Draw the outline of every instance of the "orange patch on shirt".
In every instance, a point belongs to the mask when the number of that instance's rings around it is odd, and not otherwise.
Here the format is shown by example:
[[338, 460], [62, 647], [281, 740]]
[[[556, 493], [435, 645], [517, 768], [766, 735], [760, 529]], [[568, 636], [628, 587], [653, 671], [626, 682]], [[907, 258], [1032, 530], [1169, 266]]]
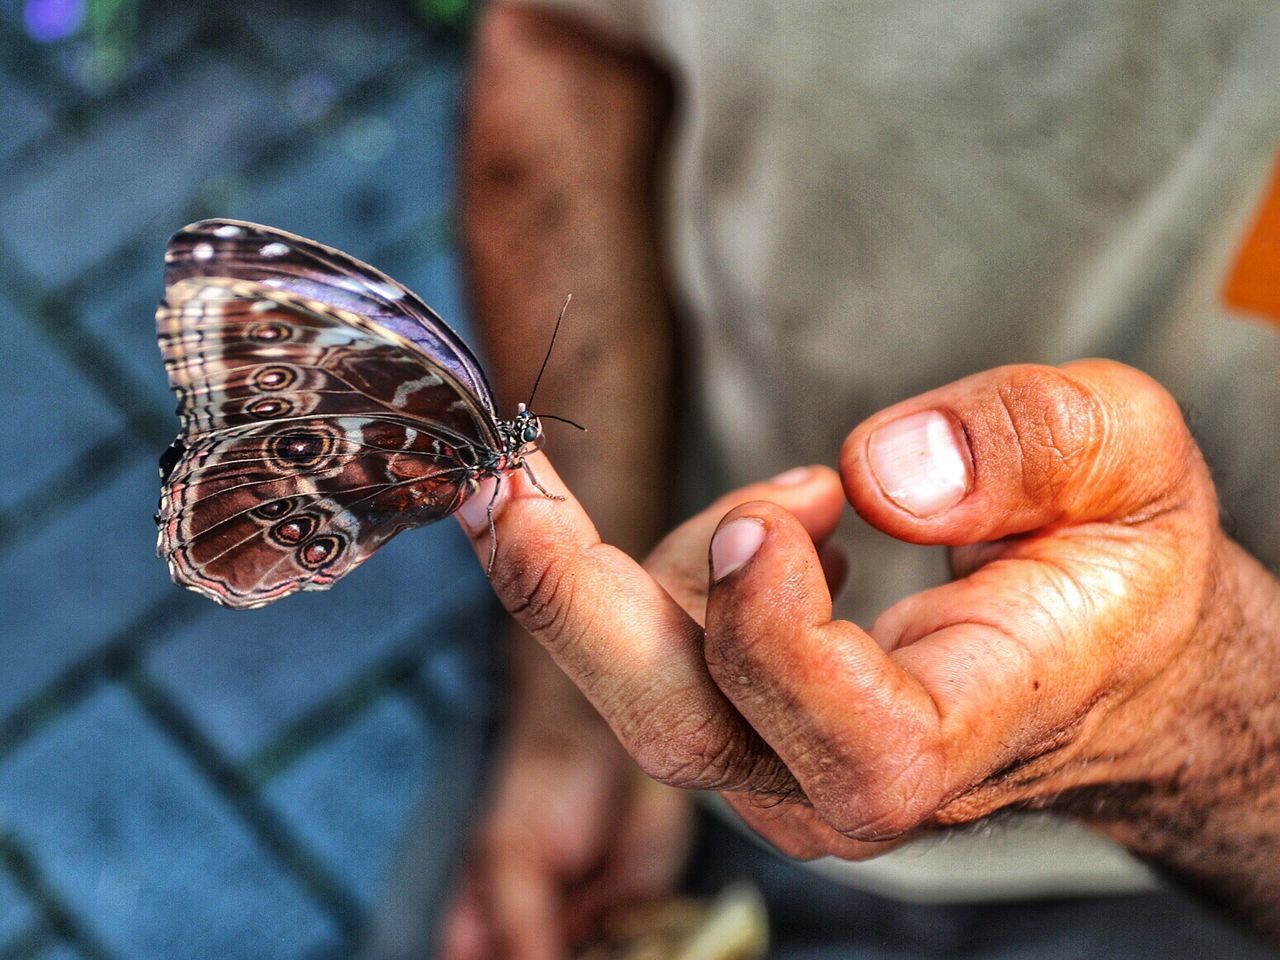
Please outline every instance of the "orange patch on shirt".
[[1257, 217], [1246, 236], [1224, 288], [1223, 297], [1228, 306], [1242, 311], [1259, 314], [1280, 324], [1280, 161], [1274, 170]]

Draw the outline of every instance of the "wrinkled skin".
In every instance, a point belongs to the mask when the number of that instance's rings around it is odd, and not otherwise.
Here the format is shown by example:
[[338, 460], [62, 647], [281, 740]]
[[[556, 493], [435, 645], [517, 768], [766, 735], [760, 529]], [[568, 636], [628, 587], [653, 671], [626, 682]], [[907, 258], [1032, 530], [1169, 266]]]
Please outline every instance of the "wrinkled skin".
[[[917, 830], [967, 822], [1011, 806], [1055, 807], [1075, 813], [1276, 937], [1280, 928], [1273, 890], [1280, 889], [1280, 713], [1274, 692], [1280, 679], [1280, 586], [1223, 532], [1210, 474], [1171, 397], [1146, 375], [1110, 361], [1084, 361], [1059, 368], [1020, 365], [984, 372], [885, 410], [852, 431], [841, 452], [839, 473], [815, 466], [798, 483], [757, 485], [730, 495], [667, 535], [643, 567], [605, 543], [541, 455], [531, 460], [542, 483], [569, 500], [548, 500], [521, 480], [505, 485], [497, 509], [499, 549], [492, 582], [509, 611], [546, 649], [608, 723], [627, 752], [651, 778], [677, 788], [719, 790], [754, 829], [792, 857], [870, 857]], [[831, 534], [847, 500], [867, 522], [904, 541], [951, 545], [958, 580], [904, 599], [867, 627], [832, 619], [829, 561], [825, 570], [818, 549]], [[868, 443], [878, 427], [928, 409], [955, 419], [972, 467], [959, 502], [926, 517], [907, 512], [888, 496], [868, 463]], [[714, 581], [707, 570], [708, 545], [715, 531], [742, 517], [763, 526], [762, 543], [738, 568]], [[484, 561], [490, 546], [483, 516], [464, 509], [460, 518]]]

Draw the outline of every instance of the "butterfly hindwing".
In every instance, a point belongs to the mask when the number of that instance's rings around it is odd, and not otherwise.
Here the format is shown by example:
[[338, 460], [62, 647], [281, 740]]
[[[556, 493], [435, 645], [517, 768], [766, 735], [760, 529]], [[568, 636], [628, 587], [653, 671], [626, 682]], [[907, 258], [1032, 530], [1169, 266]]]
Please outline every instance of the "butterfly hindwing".
[[257, 606], [298, 590], [325, 588], [359, 564], [399, 531], [448, 515], [465, 496], [464, 469], [446, 457], [433, 457], [423, 434], [413, 437], [411, 428], [380, 424], [357, 417], [327, 421], [321, 429], [291, 432], [268, 426], [184, 450], [175, 467], [160, 512], [160, 551], [169, 561], [176, 579], [227, 605], [243, 607]]
[[158, 333], [171, 383], [178, 397], [183, 431], [164, 460], [158, 546], [176, 580], [228, 606], [255, 607], [300, 589], [324, 589], [400, 531], [452, 513], [466, 495], [474, 451], [492, 446], [493, 426], [450, 371], [377, 324], [333, 306], [249, 281], [193, 276], [171, 284], [157, 314]]

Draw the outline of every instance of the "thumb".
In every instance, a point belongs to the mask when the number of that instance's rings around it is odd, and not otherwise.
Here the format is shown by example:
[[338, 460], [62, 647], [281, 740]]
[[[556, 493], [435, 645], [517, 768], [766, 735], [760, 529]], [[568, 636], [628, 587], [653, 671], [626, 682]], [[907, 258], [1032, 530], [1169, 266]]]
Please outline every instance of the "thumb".
[[1197, 492], [1213, 496], [1209, 477], [1174, 399], [1152, 379], [1133, 368], [1107, 360], [1085, 360], [1059, 367], [1032, 365], [1007, 366], [980, 373], [886, 409], [859, 426], [845, 439], [840, 468], [847, 496], [866, 521], [892, 535], [911, 542], [960, 546], [1078, 522], [1143, 519], [1180, 505]]

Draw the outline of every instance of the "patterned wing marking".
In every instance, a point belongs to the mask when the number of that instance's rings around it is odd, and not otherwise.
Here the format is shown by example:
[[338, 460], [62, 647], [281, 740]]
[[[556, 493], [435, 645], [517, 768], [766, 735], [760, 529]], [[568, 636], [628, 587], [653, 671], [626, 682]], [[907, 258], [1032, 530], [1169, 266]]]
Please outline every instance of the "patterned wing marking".
[[271, 424], [211, 440], [181, 452], [164, 487], [159, 514], [158, 552], [168, 560], [174, 579], [227, 606], [247, 608], [260, 606], [300, 589], [325, 589], [401, 531], [448, 516], [466, 498], [468, 472], [455, 451], [411, 426], [348, 416], [308, 426], [306, 434]]
[[451, 514], [468, 494], [476, 452], [490, 441], [474, 406], [461, 401], [456, 380], [409, 346], [355, 316], [346, 316], [324, 304], [268, 291], [248, 282], [198, 278], [171, 287], [156, 316], [160, 339], [184, 430], [163, 461], [157, 549], [177, 581], [229, 607], [254, 608], [301, 589], [325, 589], [401, 531]]
[[450, 371], [493, 419], [495, 415], [492, 390], [476, 357], [457, 333], [417, 295], [381, 271], [341, 251], [279, 229], [243, 221], [216, 219], [191, 224], [172, 237], [165, 256], [167, 287], [190, 278], [213, 277], [252, 281], [267, 287], [319, 302], [333, 309], [357, 314], [403, 337]]
[[456, 379], [412, 346], [358, 317], [337, 312], [323, 304], [267, 291], [253, 283], [210, 279], [186, 280], [169, 289], [157, 313], [158, 337], [170, 381], [177, 396], [185, 440], [213, 431], [266, 421], [361, 414], [422, 419], [457, 442], [491, 447], [498, 442], [489, 416], [469, 399]]

